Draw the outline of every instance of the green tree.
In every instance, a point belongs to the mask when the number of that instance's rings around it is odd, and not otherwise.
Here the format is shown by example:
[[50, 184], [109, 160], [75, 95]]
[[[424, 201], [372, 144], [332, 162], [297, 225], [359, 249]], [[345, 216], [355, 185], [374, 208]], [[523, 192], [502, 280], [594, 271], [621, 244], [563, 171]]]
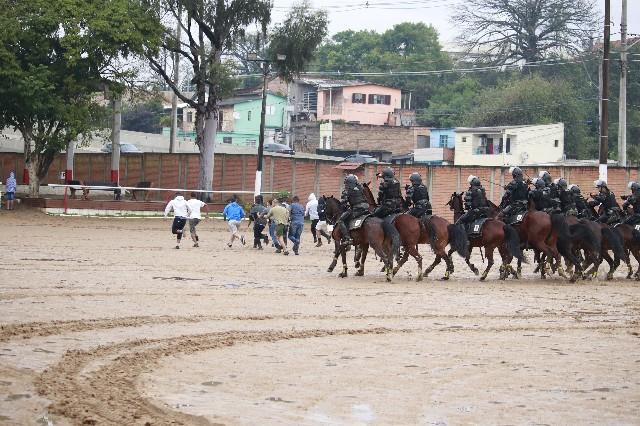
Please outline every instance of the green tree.
[[70, 142], [90, 135], [100, 124], [102, 109], [95, 101], [94, 93], [104, 89], [110, 82], [122, 77], [123, 73], [114, 59], [125, 58], [142, 50], [143, 43], [152, 48], [152, 40], [158, 33], [155, 25], [147, 19], [146, 9], [131, 6], [128, 0], [106, 0], [98, 2], [79, 0], [32, 0], [28, 2], [0, 0], [0, 128], [8, 126], [20, 131], [24, 140], [24, 156], [30, 179], [30, 195], [38, 197], [40, 181], [46, 174], [55, 154], [66, 148]]
[[162, 133], [162, 119], [165, 114], [162, 101], [159, 99], [150, 99], [143, 102], [138, 102], [124, 105], [122, 111], [122, 129], [125, 130], [149, 133]]

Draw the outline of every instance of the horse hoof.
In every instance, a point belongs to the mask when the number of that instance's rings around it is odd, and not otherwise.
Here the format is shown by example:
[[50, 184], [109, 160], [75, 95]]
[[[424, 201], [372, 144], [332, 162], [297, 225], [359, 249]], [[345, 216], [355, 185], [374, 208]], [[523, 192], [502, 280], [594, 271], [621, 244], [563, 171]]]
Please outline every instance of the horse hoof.
[[360, 264], [359, 262], [356, 262], [354, 266], [356, 268], [354, 269], [359, 269], [361, 265]]
[[419, 274], [416, 279], [416, 282], [419, 282], [423, 280], [423, 275], [421, 274]]
[[341, 273], [337, 275], [341, 278], [346, 278], [348, 276], [346, 272], [341, 272]]
[[355, 274], [355, 276], [364, 276], [364, 272], [359, 270], [359, 272], [358, 270]]
[[476, 268], [472, 266], [472, 268], [471, 269], [473, 273], [477, 276], [479, 275], [479, 270]]
[[329, 273], [333, 272], [333, 269], [335, 268], [328, 268], [327, 271]]
[[606, 280], [608, 281], [613, 280], [613, 276], [614, 277], [612, 273], [608, 273], [606, 276]]
[[394, 268], [392, 272], [392, 276], [395, 276], [397, 274], [398, 270], [398, 268]]

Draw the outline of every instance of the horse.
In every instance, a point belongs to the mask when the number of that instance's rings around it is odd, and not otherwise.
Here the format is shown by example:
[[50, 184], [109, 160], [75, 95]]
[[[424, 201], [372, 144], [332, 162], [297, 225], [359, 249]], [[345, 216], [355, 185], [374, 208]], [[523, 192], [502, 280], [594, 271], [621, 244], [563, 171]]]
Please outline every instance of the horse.
[[[502, 264], [500, 268], [500, 279], [506, 279], [510, 274], [517, 278], [520, 277], [510, 264], [514, 256], [518, 259], [519, 264], [526, 261], [523, 255], [520, 245], [520, 240], [515, 229], [494, 217], [489, 217], [484, 223], [481, 235], [475, 238], [469, 239], [470, 247], [484, 247], [487, 261], [487, 266], [480, 278], [481, 282], [485, 280], [494, 263], [493, 252], [497, 248], [502, 260]], [[463, 206], [462, 195], [454, 192], [448, 204], [454, 211], [454, 217], [460, 218], [464, 212]], [[470, 261], [469, 255], [465, 260], [471, 271], [478, 275], [479, 271]], [[494, 211], [498, 207], [491, 203]]]
[[[394, 276], [408, 259], [410, 254], [418, 264], [418, 274], [416, 280], [420, 281], [431, 272], [443, 258], [448, 267], [442, 279], [447, 280], [454, 269], [452, 260], [445, 250], [446, 246], [451, 244], [453, 251], [457, 251], [462, 257], [466, 259], [468, 248], [468, 241], [464, 230], [450, 224], [444, 219], [437, 216], [431, 216], [423, 221], [407, 213], [396, 215], [393, 223], [400, 236], [404, 251], [393, 271]], [[429, 244], [436, 255], [436, 260], [425, 271], [423, 276], [422, 267], [422, 258], [419, 253], [418, 244]], [[375, 208], [377, 204], [369, 185], [365, 182], [363, 194], [371, 206]], [[408, 207], [407, 201], [403, 199], [404, 208]]]
[[[356, 276], [360, 276], [364, 275], [364, 265], [369, 247], [371, 246], [383, 262], [385, 266], [386, 278], [390, 282], [393, 275], [393, 264], [394, 254], [399, 253], [400, 241], [399, 236], [395, 228], [390, 224], [386, 223], [381, 219], [371, 216], [366, 218], [363, 224], [357, 229], [349, 231], [355, 246], [361, 250], [360, 269], [356, 272]], [[340, 256], [342, 257], [343, 269], [339, 276], [343, 278], [347, 276], [346, 247], [342, 246], [340, 242], [343, 236], [339, 226], [335, 226], [339, 218], [344, 210], [339, 200], [332, 196], [327, 197], [323, 196], [326, 206], [326, 210], [327, 222], [333, 225], [332, 237], [335, 243], [334, 258], [328, 270], [330, 273], [334, 269]]]

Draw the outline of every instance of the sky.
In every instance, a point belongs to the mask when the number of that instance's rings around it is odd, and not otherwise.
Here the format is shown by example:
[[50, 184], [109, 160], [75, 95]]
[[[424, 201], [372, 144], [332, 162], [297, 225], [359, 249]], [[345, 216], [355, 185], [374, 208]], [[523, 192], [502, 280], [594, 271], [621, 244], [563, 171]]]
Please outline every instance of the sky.
[[[368, 0], [324, 0], [312, 0], [312, 5], [317, 8], [323, 8], [329, 12], [329, 35], [346, 30], [374, 30], [382, 32], [401, 22], [421, 22], [432, 25], [438, 30], [442, 44], [448, 49], [455, 50], [455, 39], [457, 32], [450, 20], [456, 6], [462, 4], [465, 0]], [[628, 33], [640, 34], [640, 0], [628, 0]], [[611, 0], [612, 40], [619, 39], [621, 8], [621, 0]], [[282, 21], [291, 5], [297, 3], [297, 0], [274, 0], [274, 8], [272, 22], [276, 23]], [[605, 0], [596, 0], [599, 14], [603, 17]], [[364, 6], [368, 3], [369, 7]]]

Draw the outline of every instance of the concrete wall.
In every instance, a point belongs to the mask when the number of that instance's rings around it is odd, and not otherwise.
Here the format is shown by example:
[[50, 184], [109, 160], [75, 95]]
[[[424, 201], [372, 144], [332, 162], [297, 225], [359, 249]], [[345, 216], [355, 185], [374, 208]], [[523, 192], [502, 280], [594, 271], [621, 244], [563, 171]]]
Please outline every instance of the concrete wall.
[[[562, 123], [548, 125], [528, 126], [504, 129], [503, 134], [499, 131], [468, 130], [456, 130], [455, 137], [455, 164], [460, 166], [476, 164], [488, 166], [524, 165], [557, 162], [562, 161], [564, 149], [564, 127]], [[510, 139], [510, 152], [496, 153], [496, 149], [493, 154], [477, 154], [481, 135], [486, 135], [494, 140], [494, 146], [497, 146], [500, 138], [505, 139], [503, 143], [506, 151], [506, 137]]]
[[[305, 199], [310, 191], [320, 195], [340, 194], [345, 172], [334, 168], [339, 162], [316, 159], [302, 159], [283, 156], [266, 156], [264, 161], [263, 186], [265, 191], [287, 190]], [[409, 183], [409, 177], [413, 171], [420, 172], [430, 191], [435, 213], [451, 221], [452, 215], [445, 205], [453, 191], [464, 191], [467, 187], [466, 179], [471, 173], [480, 177], [490, 199], [495, 203], [499, 202], [503, 193], [502, 186], [510, 180], [507, 167], [481, 167], [428, 166], [415, 165], [393, 166], [403, 186]], [[199, 163], [197, 154], [145, 154], [121, 157], [121, 180], [123, 185], [133, 185], [142, 180], [154, 181], [155, 187], [194, 189], [197, 185]], [[213, 189], [235, 191], [253, 191], [257, 156], [249, 154], [218, 154], [215, 158]], [[571, 183], [580, 184], [584, 194], [594, 191], [593, 182], [598, 176], [598, 167], [522, 167], [526, 176], [536, 176], [540, 170], [547, 169], [554, 178], [563, 176]], [[110, 157], [105, 154], [78, 154], [75, 158], [75, 177], [84, 180], [108, 180], [110, 169]], [[609, 186], [618, 196], [627, 192], [626, 185], [629, 180], [636, 180], [638, 176], [637, 170], [611, 167], [609, 171]], [[0, 180], [4, 181], [11, 170], [16, 170], [18, 182], [22, 181], [23, 159], [20, 154], [4, 153], [0, 155]], [[44, 183], [60, 183], [59, 174], [65, 167], [65, 155], [59, 155], [52, 164]], [[380, 165], [369, 165], [356, 171], [362, 182], [375, 181], [375, 174], [386, 166]], [[165, 200], [172, 196], [171, 192], [151, 194], [150, 200]], [[221, 196], [215, 202], [223, 202]], [[374, 185], [374, 193], [378, 185]]]
[[[383, 150], [392, 152], [393, 155], [403, 155], [412, 152], [417, 146], [417, 141], [418, 135], [423, 135], [428, 136], [430, 132], [428, 128], [420, 127], [397, 127], [379, 126], [355, 124], [338, 124], [334, 122], [321, 124], [320, 129], [321, 134], [318, 147], [323, 148], [322, 144], [324, 136], [331, 137], [331, 142], [330, 146], [325, 148], [344, 150]], [[331, 124], [332, 130], [328, 129]]]

